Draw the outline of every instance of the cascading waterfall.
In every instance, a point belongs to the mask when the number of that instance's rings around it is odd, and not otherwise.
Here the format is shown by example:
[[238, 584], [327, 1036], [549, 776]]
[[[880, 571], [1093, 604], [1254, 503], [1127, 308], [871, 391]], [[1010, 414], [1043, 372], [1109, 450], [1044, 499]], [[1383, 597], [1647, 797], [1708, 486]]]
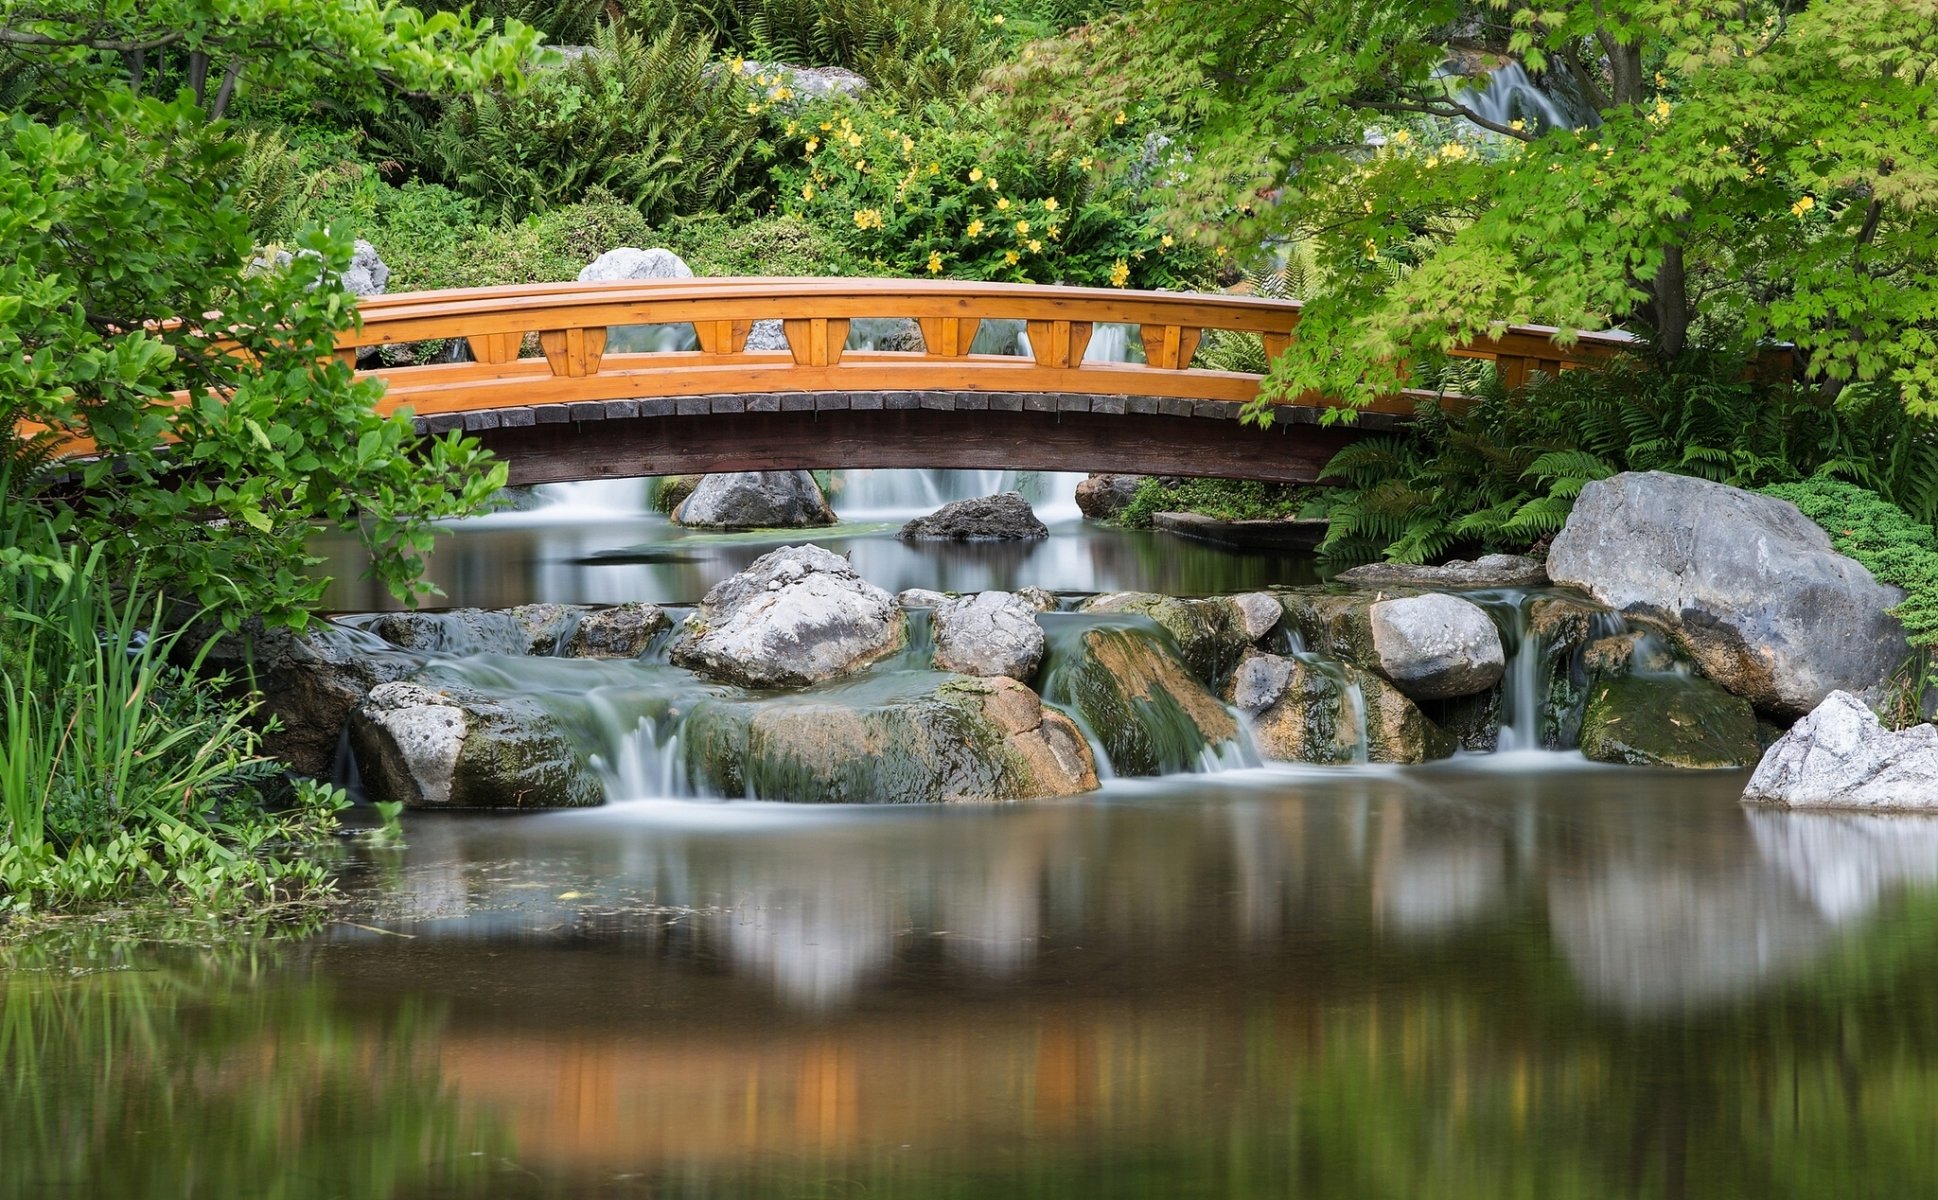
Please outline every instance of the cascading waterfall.
[[1444, 76], [1455, 81], [1459, 102], [1490, 122], [1506, 126], [1517, 120], [1542, 131], [1598, 124], [1598, 119], [1589, 106], [1580, 103], [1571, 92], [1557, 93], [1542, 84], [1554, 85], [1555, 80], [1536, 81], [1519, 62], [1510, 62], [1496, 68], [1478, 80], [1449, 75]]

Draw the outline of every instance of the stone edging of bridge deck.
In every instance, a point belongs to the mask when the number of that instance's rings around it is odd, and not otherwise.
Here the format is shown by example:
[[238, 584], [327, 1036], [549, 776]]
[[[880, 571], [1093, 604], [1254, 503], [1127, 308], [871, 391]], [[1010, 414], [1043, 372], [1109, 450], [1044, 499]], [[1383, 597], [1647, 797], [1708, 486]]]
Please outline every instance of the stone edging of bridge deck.
[[[1241, 407], [1228, 401], [1196, 401], [1175, 397], [1029, 392], [945, 391], [841, 392], [754, 393], [629, 400], [588, 401], [433, 414], [413, 419], [418, 432], [435, 434], [460, 429], [471, 431], [593, 421], [688, 416], [835, 411], [899, 410], [1033, 412], [1109, 415], [1135, 414], [1236, 421]], [[1388, 430], [1405, 425], [1409, 418], [1388, 413], [1360, 412], [1353, 426], [1365, 430]], [[1275, 415], [1282, 424], [1318, 424], [1326, 409], [1303, 406], [1281, 406]]]

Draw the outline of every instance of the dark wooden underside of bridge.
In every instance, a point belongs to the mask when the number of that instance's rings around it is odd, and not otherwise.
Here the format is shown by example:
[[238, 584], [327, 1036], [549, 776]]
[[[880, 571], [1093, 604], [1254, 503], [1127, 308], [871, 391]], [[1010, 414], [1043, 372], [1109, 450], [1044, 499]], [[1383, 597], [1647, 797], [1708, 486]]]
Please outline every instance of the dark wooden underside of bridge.
[[1366, 413], [1355, 426], [1317, 426], [1318, 410], [1284, 409], [1269, 430], [1238, 423], [1235, 404], [1143, 397], [1028, 393], [926, 392], [918, 393], [792, 393], [576, 403], [429, 416], [417, 422], [427, 432], [468, 429], [507, 463], [514, 486], [630, 476], [789, 469], [934, 468], [1095, 471], [1250, 479], [1286, 483], [1311, 483], [1336, 450], [1376, 428], [1391, 428], [1393, 418]]

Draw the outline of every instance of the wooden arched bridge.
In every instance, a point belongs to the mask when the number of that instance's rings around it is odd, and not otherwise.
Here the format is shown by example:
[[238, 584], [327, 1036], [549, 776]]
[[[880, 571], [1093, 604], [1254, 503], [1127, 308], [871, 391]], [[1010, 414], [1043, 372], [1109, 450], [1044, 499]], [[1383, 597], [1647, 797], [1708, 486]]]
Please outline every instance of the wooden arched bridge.
[[[379, 368], [386, 411], [408, 408], [424, 430], [470, 430], [508, 463], [514, 484], [627, 476], [788, 468], [937, 467], [1115, 471], [1307, 482], [1341, 446], [1368, 428], [1388, 428], [1414, 411], [1419, 392], [1376, 400], [1353, 427], [1319, 424], [1328, 400], [1314, 396], [1278, 407], [1273, 427], [1264, 431], [1234, 419], [1259, 390], [1260, 376], [1199, 368], [1193, 359], [1208, 329], [1257, 334], [1268, 356], [1289, 347], [1299, 321], [1299, 303], [1265, 298], [945, 281], [865, 279], [698, 278], [639, 282], [544, 284], [381, 296], [363, 300], [361, 328], [338, 337], [338, 353], [353, 363], [364, 348], [437, 339], [464, 339], [473, 361]], [[1454, 353], [1493, 361], [1510, 387], [1537, 370], [1552, 374], [1632, 347], [1626, 334], [1586, 334], [1565, 348], [1543, 327], [1517, 327]], [[609, 331], [624, 326], [692, 323], [697, 351], [608, 353]], [[912, 318], [922, 331], [920, 350], [848, 350], [849, 325], [857, 318]], [[1094, 330], [1106, 322], [1140, 327], [1145, 363], [1083, 361]], [[971, 353], [978, 327], [990, 319], [1025, 322], [1030, 356]], [[747, 348], [759, 321], [779, 321], [784, 348]]]

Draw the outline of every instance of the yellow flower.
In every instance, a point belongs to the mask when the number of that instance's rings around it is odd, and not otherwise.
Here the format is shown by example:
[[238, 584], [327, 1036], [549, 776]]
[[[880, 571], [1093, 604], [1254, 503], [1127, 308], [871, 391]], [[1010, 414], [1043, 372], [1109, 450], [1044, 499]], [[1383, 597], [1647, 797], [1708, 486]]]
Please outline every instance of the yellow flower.
[[791, 88], [783, 86], [770, 92], [771, 98], [778, 101], [786, 101], [794, 97]]
[[1005, 252], [1004, 261], [1006, 265], [1015, 265], [1020, 261], [1020, 256], [1018, 252], [1013, 250]]
[[1027, 244], [1028, 248], [1031, 253], [1040, 253], [1042, 249], [1042, 241], [1035, 239], [1031, 239]]
[[928, 172], [929, 176], [935, 176], [939, 174], [939, 162], [932, 161], [929, 165]]
[[803, 185], [801, 192], [802, 198], [806, 201], [812, 201], [815, 194], [815, 188], [811, 182]]
[[928, 257], [927, 264], [927, 270], [932, 274], [939, 274], [943, 268], [943, 260], [941, 254], [937, 251], [932, 251]]
[[805, 144], [805, 152], [810, 155], [816, 152], [820, 145], [820, 139], [817, 137], [810, 137]]
[[990, 17], [990, 24], [1000, 26], [1005, 24], [1006, 19], [1003, 13], [999, 12]]
[[904, 136], [902, 140], [902, 150], [905, 156], [912, 154], [915, 144], [912, 138]]
[[757, 103], [751, 102], [746, 105], [746, 112], [749, 114], [758, 114], [761, 110], [761, 106]]
[[1655, 110], [1658, 116], [1665, 119], [1669, 116], [1671, 109], [1669, 102], [1665, 99], [1658, 98]]
[[774, 80], [768, 75], [763, 73], [757, 76], [757, 83], [764, 87], [770, 85]]
[[1445, 158], [1458, 160], [1465, 157], [1468, 153], [1467, 147], [1460, 143], [1453, 143], [1443, 148], [1442, 153]]
[[1123, 288], [1128, 283], [1130, 272], [1128, 264], [1123, 258], [1119, 258], [1114, 261], [1109, 274], [1109, 281], [1112, 286]]
[[966, 228], [966, 233], [968, 237], [973, 238], [979, 237], [984, 229], [984, 224], [982, 220], [978, 218], [972, 220]]
[[1405, 145], [1410, 139], [1410, 133], [1406, 130], [1402, 129], [1394, 132], [1390, 140], [1396, 144]]
[[1525, 129], [1525, 120], [1517, 118], [1509, 122], [1509, 129], [1516, 131], [1521, 131]]
[[1015, 230], [1020, 235], [1026, 235], [1030, 233], [1031, 229], [1031, 223], [1026, 220], [1020, 220], [1015, 223]]
[[983, 170], [979, 167], [975, 167], [969, 173], [968, 178], [971, 183], [982, 181], [984, 174]]
[[1047, 236], [1052, 240], [1057, 240], [1060, 236], [1060, 225], [1052, 224], [1047, 227], [1046, 232]]
[[1079, 159], [1078, 163], [1081, 170], [1088, 171], [1092, 169], [1094, 161], [1093, 157], [1086, 155]]
[[1174, 244], [1174, 239], [1172, 235], [1166, 234], [1161, 237], [1160, 241], [1161, 247], [1166, 249], [1171, 248]]
[[1011, 206], [1009, 199], [1005, 197], [998, 198], [996, 206], [999, 210], [1008, 210]]
[[1215, 256], [1222, 258], [1228, 255], [1229, 251], [1227, 247], [1220, 245], [1215, 247]]
[[791, 136], [797, 132], [798, 122], [794, 121], [789, 121], [784, 130], [784, 135]]
[[1115, 114], [1113, 120], [1113, 124], [1117, 126], [1121, 126], [1125, 124], [1127, 119], [1125, 112], [1120, 109]]
[[867, 173], [867, 163], [865, 159], [857, 159], [854, 165], [858, 173]]
[[1365, 242], [1365, 257], [1370, 261], [1375, 261], [1380, 257], [1378, 248], [1373, 240], [1369, 238]]
[[853, 216], [853, 220], [857, 228], [865, 230], [870, 228], [879, 229], [883, 227], [883, 218], [879, 210], [871, 208], [856, 211]]
[[862, 141], [861, 135], [851, 132], [846, 135], [846, 140], [851, 147], [858, 147]]
[[820, 123], [819, 127], [821, 131], [830, 131], [832, 128], [831, 122], [825, 122]]
[[1044, 199], [1043, 206], [1045, 211], [1054, 212], [1058, 210], [1059, 204], [1056, 197], [1052, 196]]
[[743, 57], [736, 56], [730, 63], [731, 72], [737, 75], [743, 73], [745, 69], [745, 61]]
[[989, 190], [994, 191], [999, 190], [999, 181], [992, 177], [986, 181], [986, 185]]
[[1806, 194], [1793, 204], [1790, 208], [1794, 216], [1801, 217], [1816, 206], [1815, 198]]

